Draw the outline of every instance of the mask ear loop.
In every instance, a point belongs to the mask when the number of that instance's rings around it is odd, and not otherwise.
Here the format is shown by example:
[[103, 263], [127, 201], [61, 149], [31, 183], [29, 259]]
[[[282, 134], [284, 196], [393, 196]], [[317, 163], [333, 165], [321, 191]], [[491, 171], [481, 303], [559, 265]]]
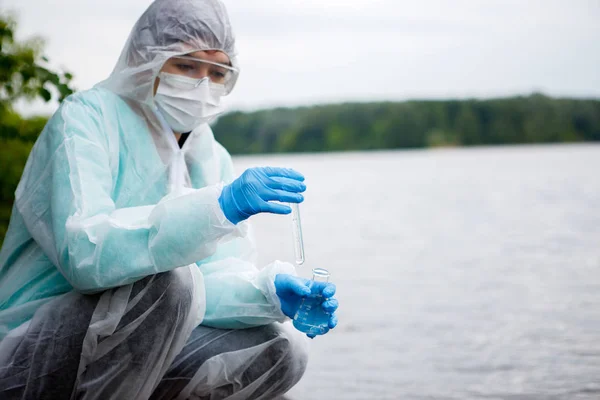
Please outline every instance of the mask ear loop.
[[[152, 101], [152, 108], [156, 110], [158, 110], [157, 106], [155, 102], [156, 92], [157, 94], [158, 86], [160, 84], [160, 78], [159, 76], [164, 66], [167, 62], [170, 57], [169, 57], [165, 59], [164, 59], [160, 65], [160, 68], [156, 69], [153, 73], [152, 86], [153, 90]], [[156, 86], [156, 81], [158, 78], [158, 85], [157, 84]]]

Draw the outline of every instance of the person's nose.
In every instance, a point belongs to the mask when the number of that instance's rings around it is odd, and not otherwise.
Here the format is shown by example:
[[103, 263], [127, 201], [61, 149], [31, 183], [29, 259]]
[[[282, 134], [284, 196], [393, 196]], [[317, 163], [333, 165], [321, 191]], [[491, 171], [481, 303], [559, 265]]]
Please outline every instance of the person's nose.
[[199, 79], [203, 79], [209, 77], [209, 67], [206, 65], [202, 65], [199, 69], [196, 78]]

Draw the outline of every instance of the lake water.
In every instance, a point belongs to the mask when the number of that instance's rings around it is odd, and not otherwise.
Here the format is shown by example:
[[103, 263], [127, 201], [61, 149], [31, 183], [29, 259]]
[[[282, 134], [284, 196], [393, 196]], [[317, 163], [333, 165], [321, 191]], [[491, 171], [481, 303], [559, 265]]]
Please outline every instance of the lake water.
[[[238, 171], [257, 165], [294, 167], [305, 175], [308, 188], [301, 210], [307, 262], [298, 271], [309, 278], [311, 267], [328, 268], [338, 288], [339, 326], [329, 334], [312, 341], [309, 367], [301, 382], [285, 397], [296, 400], [328, 399], [600, 399], [600, 145], [573, 145], [383, 152], [237, 157], [234, 161]], [[263, 265], [274, 259], [294, 260], [289, 218], [261, 214], [253, 219]]]

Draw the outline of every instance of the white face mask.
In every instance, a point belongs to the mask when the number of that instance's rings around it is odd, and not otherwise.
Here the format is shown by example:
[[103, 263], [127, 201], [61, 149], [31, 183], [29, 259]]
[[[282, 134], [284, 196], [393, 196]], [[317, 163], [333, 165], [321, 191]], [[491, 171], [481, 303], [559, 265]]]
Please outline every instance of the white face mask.
[[154, 99], [158, 109], [175, 133], [188, 133], [201, 124], [209, 122], [223, 112], [220, 102], [220, 98], [225, 92], [225, 87], [220, 84], [211, 83], [209, 78], [198, 80], [174, 74], [159, 73], [160, 82]]

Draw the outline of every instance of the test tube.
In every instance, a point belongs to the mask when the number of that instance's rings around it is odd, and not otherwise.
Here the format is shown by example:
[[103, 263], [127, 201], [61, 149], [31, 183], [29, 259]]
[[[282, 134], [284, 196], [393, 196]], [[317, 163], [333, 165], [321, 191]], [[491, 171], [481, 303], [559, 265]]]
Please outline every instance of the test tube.
[[299, 207], [298, 203], [292, 203], [290, 204], [292, 211], [292, 227], [294, 244], [295, 260], [297, 266], [302, 265], [305, 260], [303, 239]]

